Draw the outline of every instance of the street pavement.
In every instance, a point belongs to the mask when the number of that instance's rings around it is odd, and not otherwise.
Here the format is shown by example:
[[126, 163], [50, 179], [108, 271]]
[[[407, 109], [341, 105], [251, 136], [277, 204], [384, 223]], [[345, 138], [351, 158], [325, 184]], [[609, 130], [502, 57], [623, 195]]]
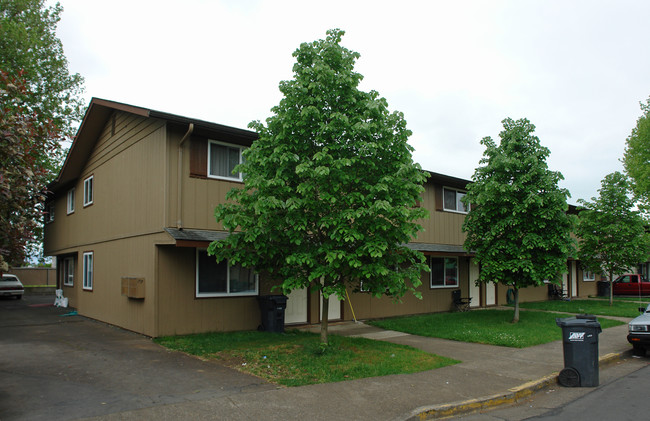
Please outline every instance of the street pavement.
[[[544, 397], [561, 390], [586, 392], [597, 388], [563, 388], [556, 383], [557, 374], [563, 367], [562, 341], [521, 349], [426, 338], [377, 328], [362, 323], [346, 322], [330, 326], [330, 333], [363, 337], [409, 345], [429, 352], [463, 361], [459, 364], [430, 371], [288, 388], [274, 385], [212, 362], [169, 351], [155, 344], [148, 338], [79, 316], [71, 315], [69, 310], [47, 306], [47, 300], [26, 296], [22, 302], [0, 300], [0, 420], [60, 420], [82, 419], [105, 420], [204, 420], [235, 420], [248, 419], [271, 420], [307, 419], [312, 420], [391, 420], [424, 419], [442, 416], [461, 416], [471, 411], [486, 411], [504, 404], [521, 404], [528, 401], [532, 393]], [[650, 359], [633, 359], [626, 338], [627, 326], [607, 328], [599, 335], [600, 375], [602, 384], [646, 365]]]

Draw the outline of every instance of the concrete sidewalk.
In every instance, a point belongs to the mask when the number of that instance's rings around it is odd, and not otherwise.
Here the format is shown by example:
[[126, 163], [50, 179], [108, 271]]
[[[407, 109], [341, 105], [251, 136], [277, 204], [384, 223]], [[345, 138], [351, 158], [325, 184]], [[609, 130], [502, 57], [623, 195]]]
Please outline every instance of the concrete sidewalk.
[[[216, 419], [231, 420], [250, 419], [273, 420], [301, 419], [318, 420], [390, 420], [423, 419], [451, 415], [477, 408], [511, 402], [528, 396], [535, 390], [555, 383], [557, 374], [563, 367], [562, 341], [521, 349], [517, 349], [428, 338], [384, 330], [361, 323], [341, 323], [330, 327], [330, 333], [351, 336], [358, 336], [409, 345], [426, 351], [460, 360], [460, 364], [426, 372], [289, 388], [279, 387], [272, 390], [260, 390], [184, 403], [154, 407], [100, 417], [101, 420], [160, 419]], [[627, 325], [605, 329], [599, 338], [599, 350], [601, 358], [615, 360], [631, 349], [626, 340]]]

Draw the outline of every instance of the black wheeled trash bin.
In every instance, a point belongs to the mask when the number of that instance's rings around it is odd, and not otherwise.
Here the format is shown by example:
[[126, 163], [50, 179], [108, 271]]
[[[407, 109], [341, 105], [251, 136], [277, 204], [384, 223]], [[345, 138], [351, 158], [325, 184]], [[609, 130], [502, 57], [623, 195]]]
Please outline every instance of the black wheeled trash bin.
[[597, 295], [601, 297], [609, 297], [610, 295], [610, 282], [608, 281], [598, 281], [597, 286]]
[[261, 327], [263, 331], [276, 332], [280, 333], [284, 332], [284, 322], [286, 305], [288, 297], [284, 295], [265, 295], [263, 296], [258, 296], [261, 313]]
[[561, 385], [569, 387], [595, 387], [599, 385], [598, 347], [598, 336], [602, 330], [600, 324], [594, 315], [580, 315], [572, 318], [557, 318], [556, 323], [562, 330], [564, 361], [564, 369], [559, 373], [558, 381]]

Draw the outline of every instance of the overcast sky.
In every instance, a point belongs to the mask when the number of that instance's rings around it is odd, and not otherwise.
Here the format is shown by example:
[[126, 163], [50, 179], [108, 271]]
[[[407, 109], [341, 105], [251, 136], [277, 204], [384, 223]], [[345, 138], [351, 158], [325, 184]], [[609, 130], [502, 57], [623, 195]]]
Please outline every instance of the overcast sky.
[[497, 140], [503, 118], [527, 118], [537, 127], [536, 134], [551, 151], [549, 167], [564, 174], [563, 186], [571, 191], [570, 203], [595, 196], [605, 174], [619, 170], [626, 139], [641, 114], [639, 103], [650, 97], [650, 0], [440, 1], [374, 1], [158, 0], [115, 0], [108, 2], [85, 0], [59, 0], [64, 9], [58, 29], [71, 70], [84, 76], [87, 101], [93, 96], [241, 128], [254, 120], [265, 120], [281, 98], [278, 82], [292, 78], [293, 52], [301, 43], [324, 38], [327, 28], [341, 28], [347, 32], [341, 44], [361, 54], [355, 69], [364, 76], [362, 90], [375, 90], [388, 100], [390, 110], [402, 111], [413, 134], [409, 142], [415, 149], [414, 158], [424, 169], [470, 180], [484, 149], [479, 141], [487, 135]]

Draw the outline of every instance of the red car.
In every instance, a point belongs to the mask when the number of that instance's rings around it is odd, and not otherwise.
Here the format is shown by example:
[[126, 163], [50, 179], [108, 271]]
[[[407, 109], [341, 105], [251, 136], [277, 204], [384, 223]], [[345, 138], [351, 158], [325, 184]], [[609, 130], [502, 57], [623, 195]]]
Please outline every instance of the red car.
[[633, 296], [646, 295], [650, 295], [650, 281], [639, 274], [626, 274], [620, 276], [613, 281], [613, 295], [628, 295]]

